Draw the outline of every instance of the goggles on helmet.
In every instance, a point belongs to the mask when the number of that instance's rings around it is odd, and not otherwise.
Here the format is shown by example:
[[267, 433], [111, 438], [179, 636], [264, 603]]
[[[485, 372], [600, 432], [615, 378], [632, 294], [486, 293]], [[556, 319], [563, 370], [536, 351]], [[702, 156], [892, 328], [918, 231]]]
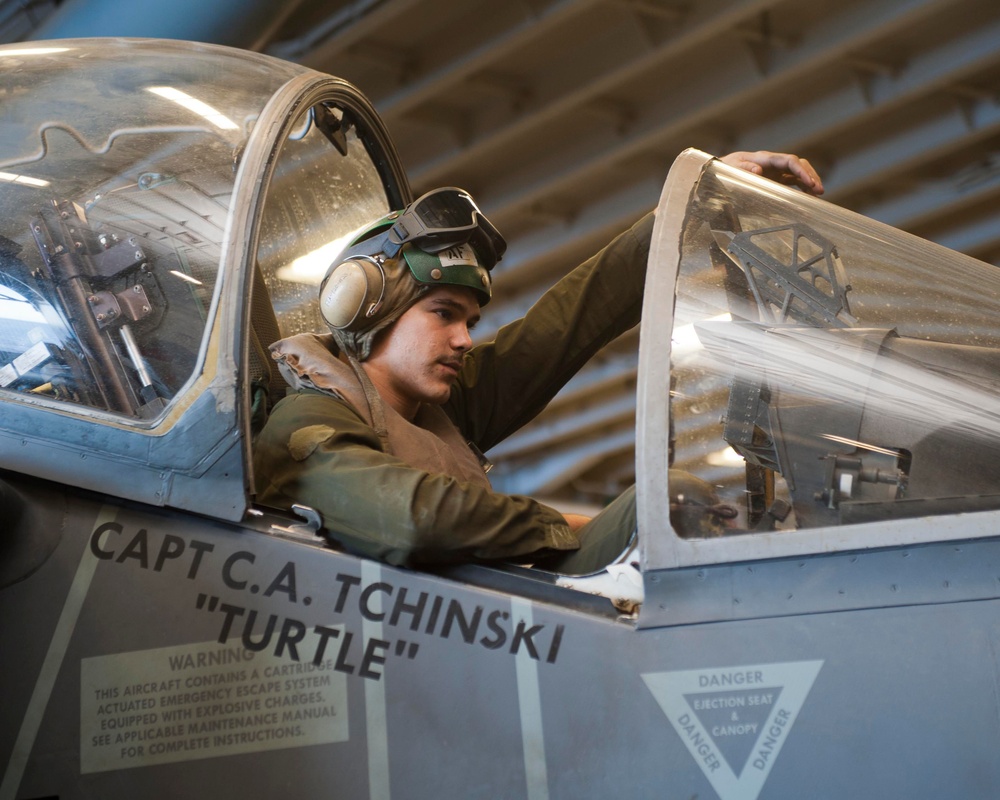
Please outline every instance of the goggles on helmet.
[[500, 260], [507, 248], [504, 238], [482, 213], [468, 193], [455, 187], [446, 187], [433, 190], [421, 196], [395, 215], [389, 215], [393, 223], [383, 247], [386, 257], [395, 257], [406, 243], [410, 243], [427, 253], [436, 253], [468, 242], [475, 250], [483, 266], [489, 271]]

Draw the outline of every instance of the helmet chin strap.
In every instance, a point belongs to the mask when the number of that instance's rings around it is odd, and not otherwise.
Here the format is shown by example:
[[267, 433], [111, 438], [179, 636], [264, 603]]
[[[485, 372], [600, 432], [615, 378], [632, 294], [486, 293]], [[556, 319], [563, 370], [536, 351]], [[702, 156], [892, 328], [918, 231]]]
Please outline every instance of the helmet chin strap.
[[392, 455], [385, 419], [384, 403], [361, 364], [351, 352], [345, 351], [349, 362], [355, 373], [363, 389], [374, 429], [384, 452]]

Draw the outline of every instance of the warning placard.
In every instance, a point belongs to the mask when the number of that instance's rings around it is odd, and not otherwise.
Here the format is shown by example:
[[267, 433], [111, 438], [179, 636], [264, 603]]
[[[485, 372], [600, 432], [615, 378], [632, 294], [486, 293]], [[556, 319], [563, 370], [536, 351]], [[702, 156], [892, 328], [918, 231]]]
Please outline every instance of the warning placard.
[[334, 669], [333, 659], [316, 664], [299, 662], [212, 642], [87, 658], [81, 662], [81, 773], [86, 773], [348, 740], [347, 689], [345, 674]]
[[722, 800], [756, 800], [822, 665], [822, 660], [643, 674], [644, 680], [676, 731]]

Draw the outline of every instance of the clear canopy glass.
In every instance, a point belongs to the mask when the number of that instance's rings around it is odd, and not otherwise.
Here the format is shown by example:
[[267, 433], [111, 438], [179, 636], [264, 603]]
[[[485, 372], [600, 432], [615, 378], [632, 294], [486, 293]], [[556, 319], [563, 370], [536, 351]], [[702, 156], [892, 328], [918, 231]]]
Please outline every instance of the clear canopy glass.
[[139, 418], [154, 418], [198, 370], [232, 212], [233, 187], [246, 139], [273, 92], [305, 69], [250, 53], [176, 42], [111, 39], [0, 46], [0, 291], [0, 388]]
[[681, 227], [670, 375], [671, 516], [675, 531], [684, 537], [703, 538], [757, 531], [784, 531], [1000, 508], [1000, 270], [802, 194], [710, 161], [691, 193]]

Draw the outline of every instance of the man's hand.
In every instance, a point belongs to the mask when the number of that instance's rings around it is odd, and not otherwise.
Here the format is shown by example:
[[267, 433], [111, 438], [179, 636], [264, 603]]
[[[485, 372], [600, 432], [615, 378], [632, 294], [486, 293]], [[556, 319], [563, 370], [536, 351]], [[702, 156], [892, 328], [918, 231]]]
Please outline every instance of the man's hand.
[[805, 191], [815, 195], [821, 195], [824, 191], [821, 179], [808, 160], [792, 154], [778, 153], [767, 151], [757, 151], [753, 152], [739, 151], [723, 156], [720, 160], [731, 166], [790, 185], [796, 185]]
[[592, 520], [590, 517], [584, 515], [568, 513], [563, 515], [572, 531], [577, 531]]

